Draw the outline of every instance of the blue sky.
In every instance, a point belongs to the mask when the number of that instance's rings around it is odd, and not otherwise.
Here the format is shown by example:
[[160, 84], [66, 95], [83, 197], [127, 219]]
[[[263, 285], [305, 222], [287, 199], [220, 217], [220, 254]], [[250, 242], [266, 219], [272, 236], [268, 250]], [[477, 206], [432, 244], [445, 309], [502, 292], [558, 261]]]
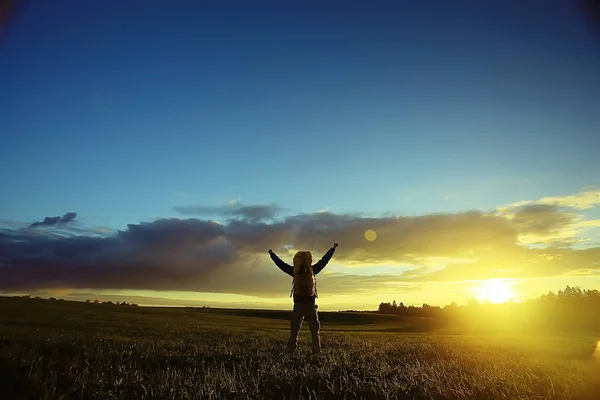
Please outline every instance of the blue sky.
[[58, 2], [35, 2], [16, 16], [2, 43], [0, 117], [5, 128], [0, 140], [4, 216], [26, 221], [73, 210], [88, 221], [117, 227], [146, 218], [173, 214], [172, 207], [186, 202], [219, 204], [238, 198], [247, 203], [273, 202], [304, 212], [322, 209], [362, 211], [427, 212], [469, 207], [487, 207], [542, 194], [565, 194], [598, 181], [599, 169], [597, 159], [600, 93], [600, 58], [597, 40], [568, 1], [534, 2], [527, 7], [491, 2], [475, 7], [434, 3], [352, 5], [300, 3], [243, 3], [183, 2], [176, 7], [163, 2]]
[[[125, 230], [128, 224], [180, 216], [174, 206], [221, 206], [236, 198], [243, 204], [277, 204], [293, 214], [329, 209], [332, 213], [359, 212], [411, 216], [474, 209], [492, 211], [498, 206], [550, 196], [568, 196], [600, 185], [600, 166], [597, 153], [600, 146], [600, 39], [586, 23], [575, 2], [553, 0], [526, 2], [403, 2], [240, 2], [184, 1], [174, 5], [168, 2], [36, 1], [14, 15], [0, 40], [0, 155], [1, 219], [29, 223], [75, 211], [79, 223]], [[597, 208], [580, 210], [589, 219], [599, 218]]]

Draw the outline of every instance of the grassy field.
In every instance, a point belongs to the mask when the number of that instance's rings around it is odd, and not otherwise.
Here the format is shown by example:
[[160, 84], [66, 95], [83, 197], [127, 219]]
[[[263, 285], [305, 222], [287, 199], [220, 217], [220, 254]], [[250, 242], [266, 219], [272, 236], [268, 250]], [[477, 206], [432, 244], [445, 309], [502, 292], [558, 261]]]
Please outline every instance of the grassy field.
[[286, 353], [289, 312], [267, 311], [132, 307], [59, 301], [0, 298], [0, 399], [182, 399], [261, 398], [265, 399], [316, 398], [487, 399], [600, 399], [600, 361], [592, 346], [598, 338], [558, 336], [548, 337], [530, 337], [455, 334], [431, 331], [433, 325], [426, 320], [406, 319], [367, 313], [321, 313], [323, 354], [311, 357], [308, 327], [303, 327], [299, 349], [294, 357]]

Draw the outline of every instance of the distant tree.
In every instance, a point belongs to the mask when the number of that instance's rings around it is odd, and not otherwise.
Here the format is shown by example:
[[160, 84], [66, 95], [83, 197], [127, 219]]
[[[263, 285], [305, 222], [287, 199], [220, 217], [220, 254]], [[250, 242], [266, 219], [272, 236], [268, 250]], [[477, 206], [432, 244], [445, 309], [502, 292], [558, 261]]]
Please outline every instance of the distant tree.
[[596, 289], [586, 290], [568, 285], [556, 294], [551, 291], [537, 298], [519, 302], [510, 302], [502, 304], [494, 304], [488, 301], [481, 303], [475, 299], [468, 299], [466, 306], [460, 306], [453, 302], [443, 307], [433, 306], [423, 303], [421, 307], [411, 305], [406, 307], [402, 302], [398, 307], [396, 301], [390, 303], [384, 302], [380, 303], [377, 312], [412, 317], [425, 317], [430, 319], [431, 323], [430, 327], [439, 327], [445, 325], [469, 328], [500, 329], [504, 328], [513, 329], [555, 331], [583, 333], [597, 336], [600, 332], [600, 291]]
[[379, 312], [389, 314], [394, 313], [394, 309], [392, 305], [388, 302], [384, 303], [385, 302], [382, 302], [379, 307]]
[[50, 297], [49, 300], [54, 300], [55, 302], [56, 298], [54, 297]]
[[90, 303], [90, 300], [88, 299], [84, 302], [89, 303]]
[[472, 298], [467, 301], [467, 306], [470, 307], [477, 307], [481, 304], [475, 299], [472, 299]]

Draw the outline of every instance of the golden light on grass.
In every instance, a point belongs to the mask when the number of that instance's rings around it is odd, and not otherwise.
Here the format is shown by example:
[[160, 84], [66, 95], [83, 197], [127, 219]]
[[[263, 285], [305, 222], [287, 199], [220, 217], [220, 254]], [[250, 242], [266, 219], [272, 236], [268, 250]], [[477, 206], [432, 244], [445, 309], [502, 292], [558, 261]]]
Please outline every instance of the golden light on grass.
[[365, 239], [372, 242], [373, 240], [374, 242], [377, 238], [377, 235], [375, 231], [373, 230], [367, 230], [365, 233]]
[[487, 281], [480, 286], [475, 289], [477, 294], [478, 299], [483, 301], [487, 300], [493, 303], [503, 303], [511, 300], [516, 294], [512, 289], [509, 283], [499, 280], [492, 279]]
[[598, 340], [598, 341], [594, 346], [593, 358], [596, 360], [598, 360], [600, 363], [600, 340]]

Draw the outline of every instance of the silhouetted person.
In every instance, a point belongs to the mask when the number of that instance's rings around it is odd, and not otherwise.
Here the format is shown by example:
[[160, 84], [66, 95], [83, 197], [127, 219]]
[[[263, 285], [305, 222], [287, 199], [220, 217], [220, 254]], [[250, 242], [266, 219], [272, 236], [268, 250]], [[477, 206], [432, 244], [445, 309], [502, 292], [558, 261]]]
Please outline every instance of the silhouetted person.
[[283, 261], [271, 250], [269, 250], [270, 257], [281, 270], [293, 278], [291, 296], [293, 295], [294, 305], [290, 325], [290, 336], [288, 344], [288, 350], [293, 353], [297, 346], [299, 332], [305, 318], [310, 326], [312, 338], [312, 348], [313, 354], [320, 352], [321, 348], [320, 333], [320, 324], [317, 311], [316, 298], [318, 297], [315, 276], [328, 264], [339, 244], [335, 243], [316, 264], [312, 265], [312, 254], [308, 251], [298, 251], [294, 257], [294, 265], [292, 266]]

